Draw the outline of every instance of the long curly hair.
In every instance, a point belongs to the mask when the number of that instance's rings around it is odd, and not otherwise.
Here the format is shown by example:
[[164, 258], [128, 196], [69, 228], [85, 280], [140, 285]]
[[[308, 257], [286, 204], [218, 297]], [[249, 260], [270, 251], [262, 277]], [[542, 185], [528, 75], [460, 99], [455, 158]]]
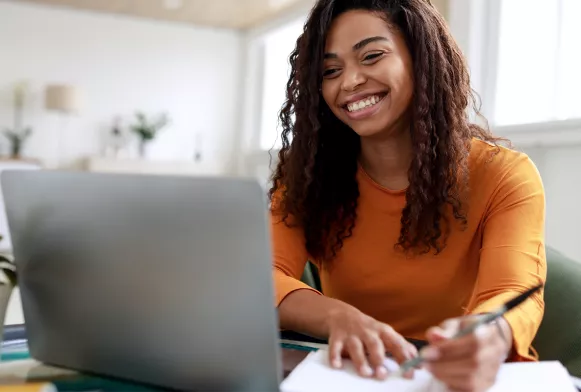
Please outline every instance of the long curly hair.
[[287, 85], [286, 100], [279, 114], [282, 131], [282, 144], [269, 195], [273, 208], [286, 224], [300, 226], [304, 233], [307, 251], [314, 260], [325, 261], [333, 259], [355, 227], [359, 192], [356, 178], [361, 141], [356, 133], [334, 116], [321, 95], [323, 60], [326, 35], [334, 19], [348, 10], [368, 10], [384, 17], [387, 22], [401, 31], [412, 57], [414, 88], [411, 110], [411, 137], [415, 154], [409, 169], [409, 186], [406, 192], [406, 204], [402, 212], [400, 234], [396, 247], [415, 254], [438, 253], [445, 247], [452, 216], [464, 226], [467, 222], [464, 196], [468, 186], [467, 159], [472, 138], [478, 138], [496, 144], [499, 139], [492, 136], [487, 129], [470, 122], [468, 108], [479, 114], [474, 93], [471, 88], [467, 65], [443, 18], [428, 0], [319, 0], [312, 10], [290, 57], [291, 70]]

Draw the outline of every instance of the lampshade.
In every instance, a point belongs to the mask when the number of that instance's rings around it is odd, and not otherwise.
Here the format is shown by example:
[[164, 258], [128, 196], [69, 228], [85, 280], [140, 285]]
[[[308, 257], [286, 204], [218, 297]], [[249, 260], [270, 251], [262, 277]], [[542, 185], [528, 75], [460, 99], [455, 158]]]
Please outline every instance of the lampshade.
[[78, 111], [80, 106], [80, 96], [79, 92], [75, 87], [68, 85], [47, 85], [45, 92], [45, 108], [48, 110], [64, 112], [69, 113]]

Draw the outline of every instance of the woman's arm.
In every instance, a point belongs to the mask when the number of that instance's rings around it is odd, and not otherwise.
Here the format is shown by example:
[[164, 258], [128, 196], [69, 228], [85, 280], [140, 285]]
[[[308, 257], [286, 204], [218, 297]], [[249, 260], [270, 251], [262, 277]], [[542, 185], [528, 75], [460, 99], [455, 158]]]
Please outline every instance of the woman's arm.
[[[297, 227], [290, 227], [283, 221], [279, 215], [273, 212], [270, 217], [271, 221], [272, 250], [273, 262], [273, 275], [275, 287], [275, 304], [278, 308], [282, 302], [290, 295], [296, 291], [306, 291], [315, 296], [321, 296], [321, 293], [301, 281], [300, 280], [305, 268], [308, 258], [308, 254], [306, 250], [305, 241], [301, 229]], [[284, 328], [288, 327], [280, 325]]]
[[306, 250], [304, 237], [300, 228], [287, 226], [278, 216], [273, 214], [271, 218], [271, 225], [273, 256], [274, 278], [276, 291], [275, 302], [278, 308], [280, 327], [321, 339], [329, 339], [329, 321], [332, 315], [346, 311], [356, 311], [353, 307], [343, 302], [323, 296], [321, 293], [300, 281], [309, 255]]
[[289, 227], [276, 216], [272, 214], [273, 257], [274, 279], [276, 290], [276, 303], [279, 313], [280, 327], [324, 339], [329, 339], [329, 360], [334, 367], [342, 367], [342, 353], [350, 357], [361, 376], [383, 378], [387, 376], [387, 371], [383, 366], [386, 352], [390, 352], [397, 361], [402, 362], [416, 355], [417, 351], [413, 345], [409, 343], [389, 326], [366, 315], [354, 307], [341, 301], [326, 297], [300, 281], [308, 257], [302, 232], [299, 228]]
[[325, 339], [329, 338], [330, 321], [334, 315], [343, 312], [358, 312], [355, 308], [343, 302], [320, 295], [309, 290], [297, 290], [288, 295], [279, 306], [279, 316], [281, 328], [299, 332], [316, 338]]
[[[545, 281], [546, 275], [545, 243], [544, 238], [545, 212], [545, 197], [541, 179], [535, 165], [524, 155], [499, 174], [499, 180], [483, 223], [483, 244], [481, 249], [478, 276], [474, 295], [468, 307], [470, 313], [477, 314], [491, 311], [517, 295]], [[512, 351], [509, 360], [534, 360], [535, 356], [528, 351], [542, 320], [544, 308], [543, 292], [539, 291], [521, 305], [505, 315], [505, 319], [512, 332]]]
[[507, 163], [499, 156], [502, 168], [487, 167], [489, 179], [493, 181], [489, 189], [490, 198], [483, 222], [483, 243], [480, 253], [478, 276], [473, 296], [467, 309], [467, 317], [449, 320], [427, 331], [428, 346], [424, 352], [427, 361], [426, 368], [436, 377], [452, 389], [470, 391], [484, 391], [492, 386], [503, 361], [535, 360], [529, 349], [542, 320], [544, 303], [542, 292], [538, 292], [518, 307], [505, 314], [497, 323], [480, 327], [474, 333], [455, 339], [449, 339], [478, 315], [496, 310], [501, 305], [528, 289], [546, 281], [546, 266], [544, 248], [544, 223], [545, 213], [544, 192], [540, 177], [535, 167], [527, 157], [523, 155]]

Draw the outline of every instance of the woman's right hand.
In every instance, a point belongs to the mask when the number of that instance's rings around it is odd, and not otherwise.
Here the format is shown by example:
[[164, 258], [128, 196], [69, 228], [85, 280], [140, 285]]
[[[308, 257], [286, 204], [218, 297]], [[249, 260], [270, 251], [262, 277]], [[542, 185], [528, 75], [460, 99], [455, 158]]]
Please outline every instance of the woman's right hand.
[[[388, 372], [383, 363], [386, 357], [386, 351], [390, 353], [397, 362], [401, 364], [405, 361], [417, 356], [417, 349], [390, 326], [384, 323], [380, 322], [356, 309], [348, 308], [333, 311], [328, 318], [329, 340], [329, 353], [331, 366], [338, 368], [342, 367], [342, 357], [347, 357], [351, 359], [359, 374], [364, 377], [375, 377], [379, 379], [386, 379]], [[411, 377], [411, 373], [406, 375]]]

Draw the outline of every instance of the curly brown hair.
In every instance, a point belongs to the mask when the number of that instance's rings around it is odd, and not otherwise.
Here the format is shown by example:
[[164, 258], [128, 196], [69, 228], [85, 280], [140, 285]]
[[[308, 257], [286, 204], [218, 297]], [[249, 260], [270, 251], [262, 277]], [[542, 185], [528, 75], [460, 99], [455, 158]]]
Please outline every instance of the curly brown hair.
[[332, 113], [320, 93], [326, 35], [334, 19], [348, 10], [368, 10], [384, 17], [388, 23], [402, 33], [412, 57], [414, 88], [411, 111], [411, 137], [415, 154], [409, 169], [409, 186], [406, 192], [406, 205], [402, 212], [400, 236], [396, 245], [405, 251], [416, 253], [440, 252], [445, 246], [450, 227], [450, 214], [464, 226], [467, 220], [463, 196], [468, 186], [467, 160], [472, 139], [476, 138], [496, 144], [498, 140], [485, 128], [470, 122], [468, 108], [479, 114], [464, 57], [451, 35], [444, 19], [428, 0], [319, 0], [312, 10], [290, 57], [291, 71], [287, 86], [286, 99], [279, 116], [282, 127], [282, 147], [278, 155], [279, 161], [273, 176], [269, 196], [286, 225], [297, 225], [303, 229], [308, 253], [313, 259], [322, 261], [334, 258], [346, 239], [351, 236], [356, 221], [359, 192], [356, 177], [360, 152], [360, 137]]

